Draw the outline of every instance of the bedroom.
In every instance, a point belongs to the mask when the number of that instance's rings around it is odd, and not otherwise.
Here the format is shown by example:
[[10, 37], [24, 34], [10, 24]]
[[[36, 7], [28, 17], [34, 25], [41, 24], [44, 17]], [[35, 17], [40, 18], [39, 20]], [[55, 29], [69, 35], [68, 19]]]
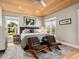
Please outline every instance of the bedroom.
[[[0, 50], [5, 50], [5, 53], [2, 52], [1, 55], [2, 58], [5, 59], [12, 59], [10, 58], [17, 59], [32, 59], [34, 58], [33, 55], [30, 55], [29, 52], [27, 53], [23, 50], [20, 48], [24, 48], [24, 44], [26, 47], [26, 42], [25, 40], [27, 40], [23, 38], [26, 36], [27, 37], [32, 36], [30, 37], [34, 36], [38, 37], [41, 43], [43, 37], [47, 35], [47, 36], [50, 35], [54, 36], [57, 42], [60, 43], [59, 46], [61, 50], [51, 49], [53, 50], [52, 52], [48, 50], [45, 51], [48, 53], [42, 53], [44, 54], [37, 53], [40, 59], [50, 59], [54, 58], [55, 59], [60, 58], [64, 59], [62, 58], [69, 58], [67, 59], [71, 58], [74, 59], [79, 58], [78, 56], [79, 42], [78, 33], [79, 35], [78, 27], [79, 29], [78, 25], [79, 9], [79, 1], [77, 0], [73, 1], [75, 0], [65, 1], [61, 0], [55, 1], [50, 2], [49, 0], [45, 0], [46, 6], [41, 4], [41, 3], [38, 2], [40, 1], [36, 1], [36, 5], [35, 2], [33, 7], [32, 5], [33, 1], [29, 0], [26, 1], [27, 5], [24, 4], [25, 0], [17, 2], [18, 0], [14, 2], [13, 2], [9, 0], [5, 1], [6, 0], [1, 0], [0, 5], [0, 35], [1, 36], [0, 39], [2, 39], [0, 44], [1, 45]], [[59, 5], [60, 6], [63, 5], [62, 7], [58, 8]], [[64, 3], [69, 3], [66, 5], [64, 5]], [[22, 37], [24, 40], [24, 41], [22, 41]], [[17, 41], [16, 38], [19, 38]], [[59, 3], [58, 6], [56, 4]], [[55, 6], [50, 6], [53, 5]], [[64, 20], [66, 21], [61, 21]], [[45, 43], [44, 41], [43, 44]], [[68, 53], [71, 52], [73, 53]], [[71, 56], [73, 55], [74, 57]], [[6, 4], [6, 8], [5, 6]], [[54, 9], [55, 7], [55, 11]], [[6, 35], [5, 33], [6, 31]], [[13, 24], [15, 25], [12, 25]], [[22, 53], [19, 53], [20, 52]], [[69, 57], [70, 56], [72, 57]]]

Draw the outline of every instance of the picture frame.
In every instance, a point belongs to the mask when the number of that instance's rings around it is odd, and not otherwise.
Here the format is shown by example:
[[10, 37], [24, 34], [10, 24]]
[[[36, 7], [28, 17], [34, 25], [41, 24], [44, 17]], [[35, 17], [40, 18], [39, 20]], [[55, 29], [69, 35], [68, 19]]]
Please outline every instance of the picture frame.
[[36, 22], [36, 18], [32, 17], [26, 17], [25, 15], [24, 19], [25, 21], [24, 22], [26, 26], [34, 26]]
[[61, 25], [66, 25], [71, 24], [71, 18], [67, 18], [69, 19], [60, 20], [59, 23]]

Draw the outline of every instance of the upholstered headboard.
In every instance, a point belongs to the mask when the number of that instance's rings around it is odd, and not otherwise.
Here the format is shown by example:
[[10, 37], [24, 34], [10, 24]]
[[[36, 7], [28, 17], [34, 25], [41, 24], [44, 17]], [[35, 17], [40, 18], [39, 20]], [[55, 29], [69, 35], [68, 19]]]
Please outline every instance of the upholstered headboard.
[[30, 32], [33, 32], [35, 28], [36, 29], [39, 29], [39, 27], [20, 27], [20, 35], [24, 29], [30, 29]]

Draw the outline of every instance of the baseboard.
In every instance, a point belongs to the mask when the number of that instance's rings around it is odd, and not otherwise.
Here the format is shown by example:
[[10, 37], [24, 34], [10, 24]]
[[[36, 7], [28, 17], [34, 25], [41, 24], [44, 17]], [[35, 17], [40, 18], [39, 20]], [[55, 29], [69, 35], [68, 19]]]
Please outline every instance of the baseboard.
[[59, 42], [65, 45], [75, 48], [79, 49], [79, 46], [71, 44], [66, 42], [56, 40], [58, 41], [56, 42]]

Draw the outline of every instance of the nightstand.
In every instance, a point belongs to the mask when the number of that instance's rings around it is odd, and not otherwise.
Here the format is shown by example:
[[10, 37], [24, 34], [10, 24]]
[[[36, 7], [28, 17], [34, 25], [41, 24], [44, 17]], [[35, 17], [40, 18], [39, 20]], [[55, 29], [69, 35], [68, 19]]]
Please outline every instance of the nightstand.
[[14, 44], [20, 44], [21, 41], [20, 36], [21, 35], [13, 35], [13, 40]]

